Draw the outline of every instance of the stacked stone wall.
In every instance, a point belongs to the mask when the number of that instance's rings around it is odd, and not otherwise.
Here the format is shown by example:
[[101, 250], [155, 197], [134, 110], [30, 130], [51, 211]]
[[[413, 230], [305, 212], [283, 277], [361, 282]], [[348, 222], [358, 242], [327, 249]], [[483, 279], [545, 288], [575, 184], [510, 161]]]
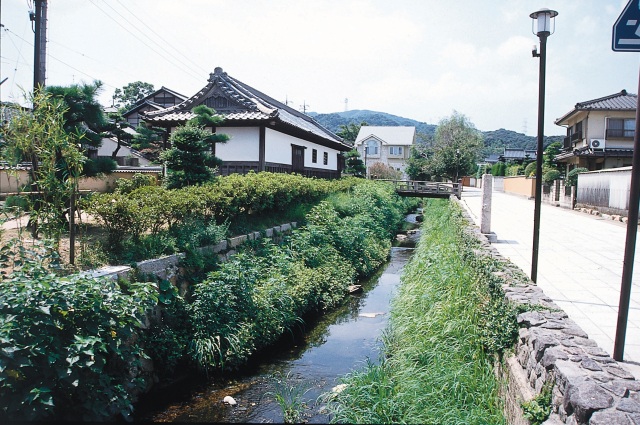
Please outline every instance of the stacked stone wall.
[[[502, 279], [505, 296], [510, 302], [525, 305], [527, 311], [518, 315], [519, 337], [511, 355], [499, 362], [496, 369], [499, 376], [504, 379], [503, 397], [506, 405], [505, 410], [510, 424], [527, 424], [521, 405], [541, 393], [545, 386], [552, 387], [551, 414], [544, 424], [640, 425], [640, 382], [622, 365], [601, 348], [576, 323], [518, 268], [495, 249], [467, 215], [468, 225], [466, 231], [481, 241], [482, 247], [476, 254], [490, 256], [498, 260], [504, 265], [503, 270], [494, 274]], [[452, 202], [458, 202], [455, 198], [451, 196]]]

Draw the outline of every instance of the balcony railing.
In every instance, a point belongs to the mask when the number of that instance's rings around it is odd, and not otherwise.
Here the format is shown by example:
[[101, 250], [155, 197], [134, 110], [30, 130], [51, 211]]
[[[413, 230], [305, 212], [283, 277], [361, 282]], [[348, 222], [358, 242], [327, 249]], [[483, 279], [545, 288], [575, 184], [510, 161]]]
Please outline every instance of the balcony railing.
[[571, 133], [570, 139], [571, 137], [571, 142], [572, 142], [583, 139], [582, 138], [582, 131], [579, 131], [572, 134]]
[[573, 143], [577, 141], [582, 140], [582, 131], [578, 131], [564, 138], [563, 148], [567, 150], [569, 150], [573, 149]]
[[635, 131], [636, 130], [620, 129], [607, 129], [606, 132], [606, 138], [609, 139], [634, 139]]

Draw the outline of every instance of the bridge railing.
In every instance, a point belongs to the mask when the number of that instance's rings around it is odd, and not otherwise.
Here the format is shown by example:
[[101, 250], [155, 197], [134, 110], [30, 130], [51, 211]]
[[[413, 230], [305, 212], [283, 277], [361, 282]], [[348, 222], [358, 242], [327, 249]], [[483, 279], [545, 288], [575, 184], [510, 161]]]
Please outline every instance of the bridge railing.
[[395, 189], [398, 193], [408, 195], [429, 197], [430, 196], [445, 197], [449, 195], [454, 195], [460, 198], [462, 190], [462, 183], [446, 183], [426, 181], [400, 180], [377, 179], [380, 181], [388, 181], [395, 185]]

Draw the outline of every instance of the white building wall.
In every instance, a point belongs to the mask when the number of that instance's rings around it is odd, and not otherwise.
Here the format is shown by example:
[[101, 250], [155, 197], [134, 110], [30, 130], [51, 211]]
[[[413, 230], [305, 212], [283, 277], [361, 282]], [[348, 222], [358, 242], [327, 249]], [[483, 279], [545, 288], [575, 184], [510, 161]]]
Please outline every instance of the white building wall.
[[216, 145], [216, 156], [224, 161], [259, 161], [259, 127], [225, 127], [216, 129], [219, 133], [226, 134], [231, 138], [225, 143]]
[[[340, 151], [319, 145], [267, 128], [265, 136], [265, 162], [270, 162], [291, 165], [292, 155], [292, 144], [306, 147], [305, 152], [305, 167], [332, 170], [337, 170], [338, 166], [337, 161], [337, 155]], [[317, 149], [317, 163], [312, 163], [312, 150]], [[324, 166], [323, 159], [324, 152], [328, 153], [328, 164]]]

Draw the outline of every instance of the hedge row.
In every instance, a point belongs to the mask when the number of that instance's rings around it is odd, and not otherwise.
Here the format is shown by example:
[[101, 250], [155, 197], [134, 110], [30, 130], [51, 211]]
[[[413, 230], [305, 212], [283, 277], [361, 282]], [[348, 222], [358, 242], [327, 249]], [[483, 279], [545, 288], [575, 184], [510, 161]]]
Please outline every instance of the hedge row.
[[216, 224], [220, 225], [228, 221], [232, 221], [242, 215], [286, 210], [299, 203], [306, 202], [316, 202], [333, 192], [347, 190], [357, 183], [357, 179], [344, 179], [332, 181], [312, 179], [293, 174], [263, 173], [236, 174], [219, 178], [214, 182], [204, 185], [172, 190], [157, 186], [144, 186], [128, 192], [118, 191], [113, 193], [97, 194], [87, 199], [82, 206], [88, 213], [94, 215], [107, 232], [109, 249], [115, 250], [120, 249], [124, 240], [128, 238], [138, 242], [143, 235], [155, 235], [164, 230], [172, 230], [186, 223], [198, 222], [205, 225]]

